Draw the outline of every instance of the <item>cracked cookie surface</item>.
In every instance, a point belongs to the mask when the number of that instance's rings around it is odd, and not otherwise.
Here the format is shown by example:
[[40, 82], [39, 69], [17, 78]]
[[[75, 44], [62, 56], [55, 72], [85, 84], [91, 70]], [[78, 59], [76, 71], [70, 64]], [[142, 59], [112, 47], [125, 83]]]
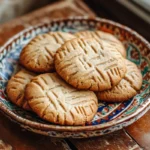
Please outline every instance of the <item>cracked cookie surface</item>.
[[99, 91], [97, 95], [99, 99], [99, 100], [115, 102], [120, 102], [128, 100], [137, 94], [137, 91], [140, 90], [140, 89], [142, 85], [142, 77], [141, 73], [135, 64], [131, 62], [128, 60], [126, 60], [127, 71], [124, 78], [121, 81], [118, 85], [109, 90], [104, 91], [100, 92]]
[[90, 91], [80, 91], [74, 88], [69, 85], [59, 77], [57, 73], [47, 73], [35, 77], [32, 80], [27, 86], [26, 91], [26, 97], [30, 106], [34, 112], [38, 114], [41, 118], [50, 122], [62, 125], [83, 125], [87, 122], [92, 120], [98, 108], [98, 103], [97, 98], [94, 92]]
[[28, 84], [35, 75], [35, 74], [32, 73], [24, 70], [22, 70], [20, 71], [12, 77], [11, 78], [8, 82], [6, 89], [6, 92], [9, 99], [11, 101], [15, 104], [27, 110], [31, 110], [31, 109], [28, 104], [26, 99], [25, 98], [24, 92], [27, 84]]
[[75, 35], [80, 38], [85, 38], [83, 37], [88, 38], [86, 37], [92, 38], [96, 38], [104, 40], [108, 42], [118, 50], [122, 55], [122, 56], [126, 58], [126, 52], [125, 48], [121, 42], [120, 40], [119, 40], [114, 36], [112, 34], [101, 31], [97, 31], [98, 30], [94, 31], [81, 31], [76, 33]]
[[41, 72], [39, 73], [46, 72], [50, 72], [54, 71], [54, 64], [53, 59], [54, 61], [54, 56], [57, 50], [65, 41], [75, 38], [75, 36], [69, 33], [61, 32], [50, 32], [45, 34], [39, 35], [34, 38], [25, 46], [20, 55], [20, 62], [23, 66], [31, 71], [36, 72]]
[[122, 55], [116, 50], [117, 49], [107, 42], [99, 39], [98, 40], [93, 38], [87, 38], [83, 39], [74, 39], [67, 42], [58, 50], [55, 56], [55, 67], [57, 72], [65, 81], [73, 86], [78, 89], [81, 89], [95, 91], [101, 91], [109, 89], [118, 84], [124, 76], [126, 71], [126, 67], [124, 57], [123, 59]]

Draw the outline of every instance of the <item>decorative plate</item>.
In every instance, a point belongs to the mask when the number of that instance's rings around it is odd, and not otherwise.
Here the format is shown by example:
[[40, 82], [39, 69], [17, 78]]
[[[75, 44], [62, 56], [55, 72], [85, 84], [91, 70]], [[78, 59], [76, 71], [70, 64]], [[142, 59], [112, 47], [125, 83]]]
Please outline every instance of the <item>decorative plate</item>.
[[[110, 133], [114, 131], [122, 128], [129, 125], [134, 122], [142, 116], [148, 111], [150, 104], [150, 44], [142, 37], [139, 34], [127, 27], [109, 20], [97, 18], [94, 19], [79, 17], [77, 18], [72, 18], [61, 20], [60, 19], [26, 29], [10, 39], [4, 46], [0, 48], [0, 110], [13, 121], [19, 124], [24, 128], [37, 133], [54, 137], [61, 137], [82, 138], [98, 136]], [[17, 71], [19, 66], [18, 61], [19, 55], [23, 47], [34, 37], [39, 34], [45, 33], [51, 31], [58, 31], [58, 30], [72, 33], [83, 30], [100, 30], [111, 33], [117, 37], [125, 45], [127, 52], [127, 58], [136, 64], [141, 70], [143, 77], [143, 82], [142, 87], [138, 94], [134, 97], [126, 102], [120, 103], [109, 103], [99, 102], [99, 107], [97, 113], [92, 121], [84, 126], [65, 126], [55, 125], [42, 120], [38, 116], [31, 112], [28, 112], [20, 108], [8, 101], [5, 93], [5, 89], [7, 82], [13, 74]]]

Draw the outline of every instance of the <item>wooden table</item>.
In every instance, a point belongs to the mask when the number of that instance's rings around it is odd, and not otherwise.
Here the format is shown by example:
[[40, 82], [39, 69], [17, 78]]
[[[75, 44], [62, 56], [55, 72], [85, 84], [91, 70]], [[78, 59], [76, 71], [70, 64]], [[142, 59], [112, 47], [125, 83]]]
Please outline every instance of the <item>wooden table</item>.
[[[84, 150], [139, 150], [141, 149], [150, 150], [150, 110], [144, 116], [133, 124], [119, 131], [104, 136], [86, 139], [66, 139], [52, 138], [36, 134], [25, 130], [16, 124], [7, 119], [1, 112], [0, 115], [0, 150], [12, 150], [10, 149], [19, 150], [51, 150], [49, 149], [56, 150], [77, 150], [75, 149]], [[79, 1], [62, 1], [55, 4], [49, 5], [43, 8], [22, 17], [13, 20], [4, 24], [0, 25], [0, 45], [2, 45], [12, 36], [25, 28], [29, 27], [28, 26], [36, 24], [40, 22], [46, 22], [50, 19], [58, 17], [77, 16], [85, 15], [96, 16], [83, 2]]]

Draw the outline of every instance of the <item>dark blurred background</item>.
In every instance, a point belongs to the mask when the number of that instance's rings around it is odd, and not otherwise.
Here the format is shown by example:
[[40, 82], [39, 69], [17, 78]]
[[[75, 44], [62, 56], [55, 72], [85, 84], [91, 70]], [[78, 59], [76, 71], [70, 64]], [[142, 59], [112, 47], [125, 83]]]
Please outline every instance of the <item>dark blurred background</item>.
[[146, 39], [150, 41], [150, 0], [85, 0], [85, 1], [96, 13], [99, 17], [102, 17], [110, 19], [118, 22], [128, 26], [129, 27], [135, 30], [145, 37]]
[[[83, 0], [97, 15], [97, 16], [113, 20], [128, 26], [133, 29], [140, 33], [142, 35], [148, 40], [150, 41], [150, 0]], [[25, 14], [44, 6], [55, 2], [59, 0], [0, 0], [0, 23], [3, 23], [14, 18]], [[70, 1], [74, 1], [72, 0], [67, 0]]]

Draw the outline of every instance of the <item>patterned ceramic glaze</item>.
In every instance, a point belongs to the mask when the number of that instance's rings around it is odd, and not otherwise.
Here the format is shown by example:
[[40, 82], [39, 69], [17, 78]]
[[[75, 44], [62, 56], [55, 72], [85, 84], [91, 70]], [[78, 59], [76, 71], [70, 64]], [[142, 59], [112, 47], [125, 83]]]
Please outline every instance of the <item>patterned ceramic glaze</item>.
[[[63, 20], [57, 20], [53, 21], [27, 29], [10, 39], [4, 46], [0, 48], [0, 110], [8, 117], [19, 124], [24, 128], [31, 131], [41, 134], [56, 137], [63, 137], [82, 138], [89, 137], [98, 136], [109, 133], [122, 128], [129, 125], [134, 122], [143, 115], [144, 115], [149, 108], [150, 104], [150, 44], [142, 37], [134, 31], [125, 26], [119, 24], [105, 19], [95, 18], [97, 19], [81, 18], [71, 18]], [[31, 39], [37, 35], [51, 31], [57, 31], [61, 31], [74, 33], [75, 32], [83, 30], [100, 30], [111, 33], [117, 37], [125, 45], [127, 52], [127, 58], [136, 64], [141, 71], [143, 76], [143, 82], [142, 87], [138, 94], [134, 97], [126, 102], [120, 103], [111, 103], [99, 102], [99, 105], [97, 113], [92, 121], [93, 122], [89, 122], [84, 126], [61, 126], [52, 124], [42, 120], [36, 115], [32, 112], [28, 112], [20, 108], [8, 101], [5, 93], [5, 89], [7, 82], [10, 78], [19, 68], [18, 60], [20, 53], [22, 49]]]

